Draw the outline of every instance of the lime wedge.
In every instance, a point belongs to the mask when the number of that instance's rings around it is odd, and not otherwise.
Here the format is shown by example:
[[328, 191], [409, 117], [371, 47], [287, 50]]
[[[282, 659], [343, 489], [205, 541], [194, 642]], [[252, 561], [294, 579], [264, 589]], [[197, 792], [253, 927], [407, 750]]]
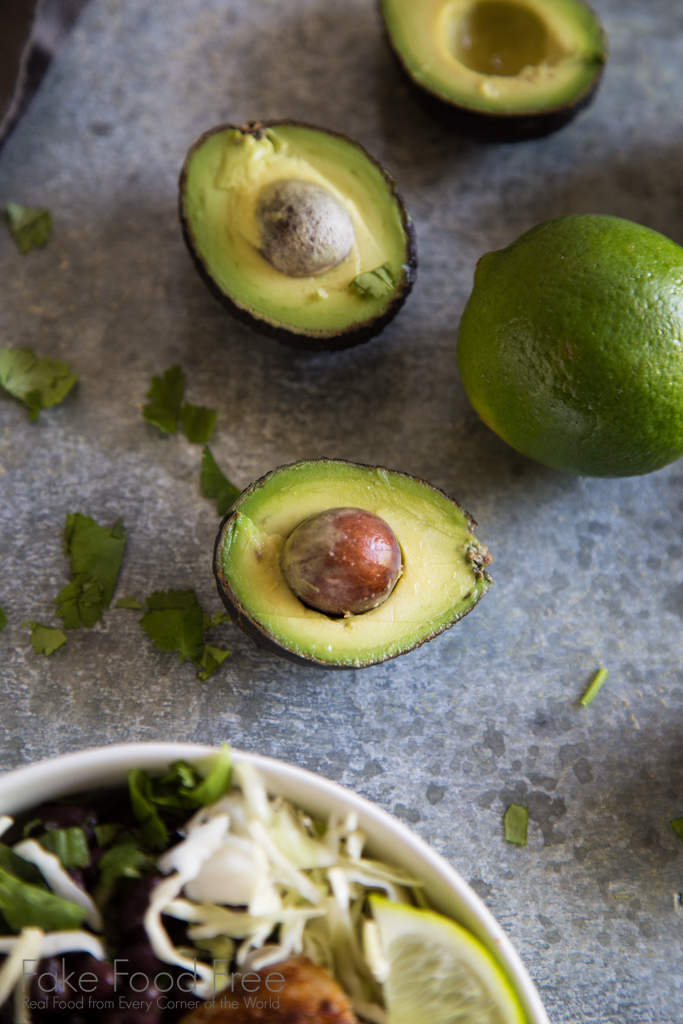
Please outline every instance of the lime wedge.
[[506, 976], [485, 947], [464, 928], [440, 914], [397, 903], [372, 895], [370, 905], [388, 967], [384, 988], [388, 1024], [526, 1024], [526, 1017]]

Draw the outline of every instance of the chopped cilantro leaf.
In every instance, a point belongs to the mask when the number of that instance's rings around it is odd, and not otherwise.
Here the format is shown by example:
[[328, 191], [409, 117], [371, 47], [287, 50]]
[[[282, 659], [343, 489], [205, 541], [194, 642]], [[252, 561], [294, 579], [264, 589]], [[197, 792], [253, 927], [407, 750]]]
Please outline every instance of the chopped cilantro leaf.
[[[141, 827], [141, 836], [144, 846], [150, 850], [164, 850], [169, 843], [168, 822], [186, 819], [189, 809], [217, 801], [229, 789], [231, 774], [231, 760], [228, 748], [224, 747], [212, 763], [208, 774], [203, 778], [194, 766], [184, 761], [178, 761], [172, 764], [167, 772], [160, 778], [152, 777], [140, 769], [130, 770], [128, 778], [130, 795], [133, 812]], [[131, 836], [124, 836], [118, 842], [126, 842]]]
[[202, 682], [207, 681], [212, 674], [216, 671], [231, 652], [228, 650], [205, 644], [200, 668], [197, 673], [197, 679]]
[[180, 418], [183, 431], [188, 441], [198, 444], [205, 444], [210, 438], [216, 423], [217, 415], [216, 410], [184, 403], [180, 411]]
[[216, 500], [217, 514], [223, 516], [242, 492], [228, 480], [218, 466], [207, 444], [203, 451], [200, 475], [200, 486], [201, 492], [205, 497]]
[[114, 607], [118, 609], [143, 610], [143, 605], [138, 600], [131, 596], [126, 596], [126, 597], [119, 599], [116, 603]]
[[33, 248], [45, 246], [50, 237], [52, 230], [52, 219], [49, 210], [40, 208], [25, 206], [11, 202], [6, 202], [5, 209], [10, 231], [22, 255], [26, 255]]
[[79, 827], [70, 827], [50, 830], [37, 838], [41, 846], [58, 857], [64, 869], [87, 867], [91, 864], [91, 858], [87, 840], [83, 829]]
[[65, 525], [65, 547], [71, 563], [72, 580], [56, 597], [57, 613], [67, 629], [77, 628], [80, 623], [88, 629], [102, 617], [102, 610], [109, 607], [118, 575], [127, 539], [127, 532], [119, 519], [111, 528], [100, 526], [91, 517], [78, 513], [67, 513]]
[[102, 907], [110, 896], [115, 882], [120, 878], [139, 878], [153, 870], [155, 865], [155, 858], [142, 850], [139, 843], [129, 833], [125, 833], [127, 838], [112, 846], [103, 853], [98, 862], [100, 873], [99, 884], [95, 893], [95, 899], [98, 905]]
[[31, 637], [30, 641], [36, 654], [43, 654], [48, 656], [65, 644], [66, 640], [66, 636], [62, 630], [58, 628], [48, 627], [36, 622], [28, 620], [21, 624], [22, 626], [31, 628]]
[[601, 668], [598, 672], [580, 700], [581, 705], [585, 707], [590, 705], [603, 685], [608, 675], [608, 670]]
[[40, 410], [50, 407], [62, 401], [77, 382], [79, 376], [71, 372], [68, 363], [46, 357], [38, 358], [31, 348], [14, 348], [4, 345], [0, 350], [0, 387], [24, 404], [28, 410], [30, 419], [35, 421]]
[[22, 880], [38, 886], [42, 888], [47, 888], [40, 870], [35, 865], [30, 862], [25, 860], [18, 855], [9, 847], [0, 843], [0, 867], [11, 874]]
[[[133, 812], [141, 827], [142, 842], [147, 849], [159, 851], [165, 849], [169, 842], [168, 823], [186, 819], [189, 809], [214, 803], [229, 790], [231, 782], [231, 756], [228, 748], [225, 744], [211, 761], [207, 774], [203, 777], [193, 765], [181, 760], [173, 763], [165, 774], [159, 778], [152, 777], [140, 769], [131, 770], [128, 777], [131, 802]], [[120, 836], [112, 850], [121, 844], [130, 843], [130, 833]], [[104, 855], [99, 863], [103, 863]]]
[[56, 895], [44, 888], [24, 881], [0, 866], [0, 911], [13, 932], [20, 932], [23, 928], [33, 926], [49, 931], [74, 929], [80, 927], [88, 911], [72, 902]]
[[102, 588], [102, 600], [105, 607], [109, 606], [113, 593], [127, 539], [127, 532], [119, 518], [111, 528], [99, 526], [91, 517], [76, 513], [69, 513], [66, 518], [65, 529], [65, 546], [70, 558], [73, 574], [83, 573], [98, 581]]
[[81, 623], [86, 629], [91, 627], [102, 618], [102, 587], [96, 580], [88, 578], [87, 574], [79, 573], [74, 578], [71, 583], [62, 589], [55, 600], [57, 607], [57, 616], [63, 620], [64, 629], [76, 629]]
[[527, 846], [527, 838], [529, 811], [526, 807], [512, 803], [508, 808], [504, 816], [505, 838], [508, 842], [523, 846]]
[[230, 620], [229, 616], [222, 610], [218, 610], [211, 621], [211, 628], [212, 628], [222, 623]]
[[176, 433], [180, 421], [185, 436], [191, 443], [204, 444], [209, 440], [215, 426], [217, 415], [217, 410], [182, 402], [185, 386], [185, 376], [181, 367], [175, 364], [161, 375], [152, 377], [152, 383], [145, 396], [152, 400], [143, 407], [143, 417], [166, 433]]
[[[197, 804], [206, 806], [215, 803], [230, 789], [232, 768], [230, 749], [227, 745], [223, 745], [213, 761], [209, 772], [202, 781], [190, 791], [186, 789], [181, 792]], [[221, 652], [227, 656], [227, 652]]]
[[7, 618], [4, 611], [0, 606], [0, 631], [6, 628], [7, 624]]
[[150, 636], [155, 646], [167, 651], [178, 651], [180, 661], [190, 660], [198, 667], [197, 678], [204, 682], [220, 666], [230, 652], [204, 644], [204, 633], [224, 619], [217, 617], [213, 620], [201, 609], [194, 590], [180, 590], [158, 591], [147, 597], [147, 613], [140, 619], [140, 624]]
[[349, 287], [361, 297], [366, 298], [383, 298], [394, 292], [395, 284], [390, 265], [388, 262], [372, 271], [362, 273], [351, 281]]
[[177, 430], [185, 384], [184, 372], [180, 366], [174, 365], [160, 376], [153, 376], [151, 385], [145, 396], [152, 400], [143, 407], [143, 415], [146, 420], [167, 433], [175, 433]]
[[671, 821], [670, 824], [673, 829], [680, 838], [683, 839], [683, 818], [679, 818]]
[[147, 612], [140, 621], [141, 626], [147, 631], [156, 646], [163, 650], [169, 651], [178, 650], [181, 663], [187, 658], [198, 664], [202, 660], [204, 622], [203, 612], [193, 590], [172, 590], [165, 592], [155, 592], [147, 598]]
[[118, 824], [104, 824], [94, 826], [95, 836], [99, 847], [103, 848], [111, 844], [117, 836], [123, 832], [123, 826]]
[[141, 834], [143, 842], [149, 849], [159, 851], [166, 849], [169, 839], [168, 832], [164, 823], [158, 812], [152, 797], [152, 780], [142, 769], [132, 769], [128, 775], [129, 790], [132, 809], [135, 816], [141, 827]]
[[159, 781], [160, 785], [165, 787], [170, 786], [175, 788], [182, 787], [179, 791], [183, 789], [192, 789], [198, 784], [199, 776], [194, 766], [185, 760], [180, 760], [173, 763], [167, 772]]

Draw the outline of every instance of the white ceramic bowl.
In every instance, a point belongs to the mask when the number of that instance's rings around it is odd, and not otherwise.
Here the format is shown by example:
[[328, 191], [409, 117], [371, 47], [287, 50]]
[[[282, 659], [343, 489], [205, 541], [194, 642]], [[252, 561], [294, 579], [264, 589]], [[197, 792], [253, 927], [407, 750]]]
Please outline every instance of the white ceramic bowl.
[[[234, 750], [233, 759], [248, 762], [264, 775], [269, 792], [280, 795], [320, 817], [352, 811], [357, 813], [360, 827], [366, 834], [374, 856], [398, 864], [425, 881], [425, 893], [433, 906], [469, 928], [493, 954], [510, 979], [525, 1009], [530, 1024], [550, 1024], [536, 989], [512, 944], [488, 909], [455, 869], [399, 821], [360, 796], [319, 775], [280, 761]], [[216, 752], [207, 745], [158, 742], [104, 746], [58, 757], [0, 774], [0, 814], [16, 815], [44, 801], [95, 787], [125, 783], [128, 770], [136, 766], [152, 773], [164, 771], [174, 760], [184, 759], [197, 763]]]

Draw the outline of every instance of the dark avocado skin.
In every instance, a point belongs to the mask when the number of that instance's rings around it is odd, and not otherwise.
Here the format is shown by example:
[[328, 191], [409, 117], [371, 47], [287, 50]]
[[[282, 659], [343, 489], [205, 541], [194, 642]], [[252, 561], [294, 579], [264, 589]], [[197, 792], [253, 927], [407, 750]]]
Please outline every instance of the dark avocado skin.
[[[220, 555], [224, 533], [237, 513], [242, 502], [269, 479], [273, 474], [289, 466], [281, 466], [271, 471], [251, 484], [236, 500], [221, 521], [214, 548], [213, 567], [218, 593], [229, 615], [236, 625], [262, 649], [301, 666], [314, 666], [328, 670], [358, 670], [368, 665], [336, 665], [313, 657], [296, 654], [278, 642], [257, 623], [237, 598], [223, 572]], [[454, 625], [473, 609], [478, 602], [479, 597], [465, 612], [442, 629], [433, 632], [412, 646], [381, 659], [373, 660], [370, 664], [381, 664], [420, 647]], [[485, 568], [491, 561], [490, 554], [479, 561], [474, 554], [472, 560], [475, 566], [475, 577], [485, 579], [490, 587], [493, 583], [492, 578]], [[472, 532], [478, 523], [456, 501], [440, 489], [416, 476], [411, 478], [420, 480], [433, 490], [443, 495], [461, 510], [468, 520]], [[344, 462], [348, 460], [322, 458], [316, 461], [322, 465], [332, 462]], [[384, 468], [363, 464], [351, 463], [369, 470]], [[406, 477], [410, 474], [399, 474]]]
[[531, 113], [516, 114], [512, 113], [500, 114], [460, 106], [415, 81], [406, 65], [400, 52], [395, 46], [384, 20], [380, 3], [380, 12], [386, 41], [405, 81], [421, 106], [442, 123], [464, 137], [479, 143], [505, 143], [527, 141], [547, 136], [559, 130], [569, 123], [592, 102], [600, 85], [607, 59], [607, 40], [605, 32], [601, 29], [605, 58], [590, 87], [572, 102], [561, 106]]
[[[416, 277], [418, 263], [415, 230], [410, 216], [392, 178], [385, 170], [360, 144], [343, 134], [299, 121], [281, 119], [279, 120], [252, 122], [239, 126], [227, 123], [218, 125], [204, 133], [188, 151], [179, 179], [179, 215], [184, 239], [199, 275], [213, 296], [234, 316], [257, 332], [275, 339], [284, 344], [301, 350], [320, 351], [339, 351], [365, 342], [378, 335], [394, 318], [404, 303], [412, 288]], [[306, 127], [352, 141], [380, 171], [389, 186], [393, 199], [400, 212], [406, 246], [404, 265], [405, 277], [403, 284], [396, 289], [395, 296], [383, 315], [346, 329], [333, 336], [319, 336], [276, 326], [259, 318], [224, 292], [215, 281], [205, 261], [198, 251], [192, 231], [184, 210], [184, 197], [188, 165], [193, 153], [213, 134], [232, 129], [251, 134], [258, 140], [266, 129], [286, 125]]]

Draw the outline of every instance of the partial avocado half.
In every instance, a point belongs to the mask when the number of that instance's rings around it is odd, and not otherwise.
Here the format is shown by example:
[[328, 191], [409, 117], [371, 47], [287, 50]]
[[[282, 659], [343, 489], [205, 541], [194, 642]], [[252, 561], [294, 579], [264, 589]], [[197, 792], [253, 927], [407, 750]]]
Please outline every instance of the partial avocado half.
[[238, 126], [224, 124], [207, 131], [189, 150], [180, 177], [180, 216], [184, 237], [200, 275], [216, 298], [234, 315], [258, 331], [298, 348], [320, 350], [342, 349], [364, 342], [379, 333], [394, 318], [410, 291], [418, 268], [414, 228], [392, 178], [358, 143], [341, 134], [300, 122], [275, 121]]
[[[473, 608], [493, 583], [486, 569], [492, 557], [473, 535], [474, 522], [455, 500], [425, 481], [400, 472], [338, 460], [301, 461], [278, 468], [255, 482], [238, 498], [221, 523], [215, 545], [214, 568], [219, 594], [234, 621], [263, 648], [300, 664], [336, 668], [362, 668], [391, 659], [418, 647], [453, 625]], [[361, 509], [380, 517], [392, 529], [401, 547], [403, 572], [389, 596], [379, 606], [361, 614], [332, 617], [306, 605], [289, 589], [280, 564], [286, 540], [304, 520], [328, 509]]]
[[562, 128], [589, 104], [597, 89], [607, 58], [606, 36], [596, 15], [582, 0], [388, 0], [379, 0], [388, 40], [401, 67], [425, 104], [462, 134], [482, 142], [511, 142], [540, 137]]

